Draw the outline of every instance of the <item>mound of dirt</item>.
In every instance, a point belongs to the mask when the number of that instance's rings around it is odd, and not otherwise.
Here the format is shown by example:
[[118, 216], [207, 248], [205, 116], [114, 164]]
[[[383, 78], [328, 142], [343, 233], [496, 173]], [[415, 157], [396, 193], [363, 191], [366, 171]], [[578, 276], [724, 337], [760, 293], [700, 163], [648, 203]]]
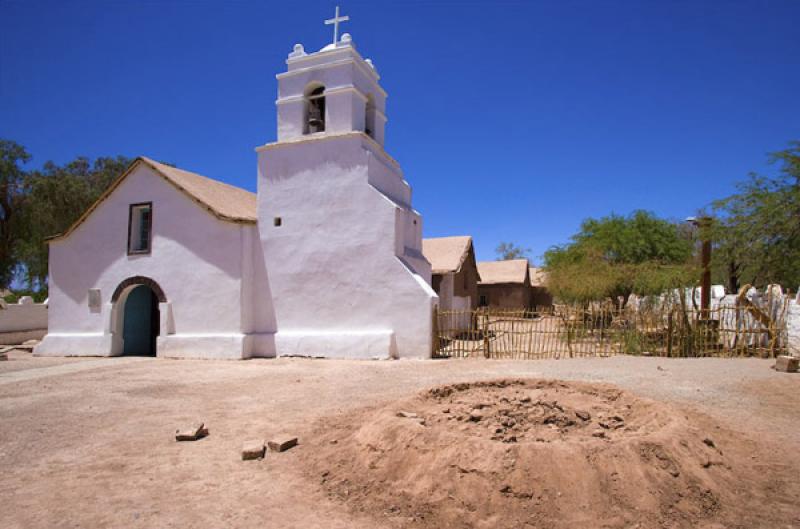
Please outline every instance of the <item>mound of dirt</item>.
[[792, 519], [792, 514], [769, 508], [779, 488], [755, 467], [747, 450], [753, 444], [711, 424], [707, 420], [605, 385], [541, 380], [504, 380], [441, 386], [383, 408], [364, 410], [320, 423], [307, 451], [306, 470], [330, 496], [346, 502], [351, 508], [377, 516], [387, 525], [422, 527], [530, 528], [773, 527]]

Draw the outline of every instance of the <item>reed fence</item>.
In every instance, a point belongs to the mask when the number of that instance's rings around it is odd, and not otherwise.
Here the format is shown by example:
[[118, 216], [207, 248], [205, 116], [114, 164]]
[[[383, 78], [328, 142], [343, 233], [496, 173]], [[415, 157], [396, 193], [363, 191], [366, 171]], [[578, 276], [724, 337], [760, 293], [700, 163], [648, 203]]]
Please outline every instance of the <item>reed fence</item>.
[[473, 310], [456, 310], [436, 311], [434, 318], [433, 347], [435, 357], [469, 357], [527, 359], [602, 356], [625, 354], [676, 357], [733, 356], [774, 357], [787, 351], [786, 317], [788, 302], [767, 311], [749, 306], [719, 306], [706, 311], [679, 305], [629, 308], [620, 309], [609, 304], [592, 304], [584, 306], [560, 305], [527, 309], [480, 308]]

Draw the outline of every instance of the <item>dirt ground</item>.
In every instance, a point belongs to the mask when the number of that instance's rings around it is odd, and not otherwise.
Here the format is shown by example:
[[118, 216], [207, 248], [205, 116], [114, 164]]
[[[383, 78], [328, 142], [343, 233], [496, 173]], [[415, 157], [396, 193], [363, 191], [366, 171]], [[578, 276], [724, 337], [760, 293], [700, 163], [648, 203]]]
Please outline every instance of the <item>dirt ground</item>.
[[799, 468], [757, 460], [758, 444], [702, 415], [638, 396], [607, 384], [530, 379], [503, 379], [492, 381], [443, 385], [382, 407], [356, 411], [325, 420], [311, 437], [308, 457], [303, 461], [310, 479], [318, 479], [328, 494], [359, 513], [379, 512], [398, 526], [418, 529], [496, 527], [571, 529], [577, 527], [628, 528], [632, 527], [709, 528], [785, 527], [797, 521], [796, 499], [800, 496]]
[[[799, 475], [795, 448], [800, 442], [800, 411], [797, 403], [800, 375], [777, 373], [770, 369], [771, 361], [752, 359], [674, 359], [625, 357], [524, 361], [470, 360], [377, 362], [288, 359], [229, 362], [127, 358], [54, 360], [32, 358], [26, 353], [13, 353], [8, 362], [0, 362], [0, 527], [165, 527], [394, 528], [417, 523], [332, 493], [319, 476], [308, 474], [326, 436], [359, 414], [365, 417], [383, 407], [411, 402], [420, 391], [447, 384], [513, 378], [555, 379], [613, 384], [636, 397], [652, 399], [708, 421], [702, 428], [719, 428], [742, 442], [728, 450], [751, 452], [750, 464], [777, 488], [760, 502], [781, 513], [762, 527], [800, 527], [800, 505], [791, 513], [782, 494], [786, 476]], [[261, 461], [240, 461], [242, 442], [283, 433], [298, 435], [301, 444], [285, 453], [268, 455]], [[195, 443], [175, 443], [174, 430], [198, 420], [205, 422], [211, 435]], [[725, 519], [710, 528], [735, 527], [736, 520]], [[731, 465], [731, 480], [737, 481], [737, 465]], [[564, 481], [581, 479], [565, 472]], [[342, 455], [349, 446], [343, 436]]]

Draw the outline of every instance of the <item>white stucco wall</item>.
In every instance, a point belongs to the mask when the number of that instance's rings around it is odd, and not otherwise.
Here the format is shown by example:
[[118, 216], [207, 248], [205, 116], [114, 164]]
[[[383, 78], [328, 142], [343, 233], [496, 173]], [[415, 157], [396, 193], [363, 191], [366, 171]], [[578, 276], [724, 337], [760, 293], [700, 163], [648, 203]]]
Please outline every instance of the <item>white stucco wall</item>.
[[[251, 317], [252, 302], [241, 295], [245, 284], [253, 279], [248, 258], [255, 240], [255, 226], [221, 221], [147, 167], [141, 164], [115, 189], [72, 234], [50, 244], [50, 284], [49, 333], [34, 352], [39, 355], [110, 355], [121, 353], [121, 334], [114, 326], [112, 294], [122, 281], [132, 276], [143, 276], [153, 279], [163, 290], [168, 302], [160, 304], [161, 330], [157, 343], [158, 355], [176, 357], [242, 358], [255, 354], [270, 354], [268, 350], [253, 350], [266, 342], [263, 338], [245, 335], [266, 328]], [[127, 255], [127, 242], [129, 204], [152, 201], [152, 252], [145, 255]], [[99, 310], [89, 309], [88, 289], [101, 289], [101, 306]]]
[[788, 342], [788, 349], [790, 354], [794, 356], [800, 356], [800, 292], [798, 292], [796, 299], [790, 302], [787, 320]]
[[[430, 265], [421, 255], [421, 218], [406, 204], [400, 204], [383, 193], [370, 181], [387, 180], [386, 168], [393, 165], [388, 160], [376, 165], [371, 158], [384, 155], [381, 148], [361, 133], [307, 137], [303, 140], [273, 144], [259, 148], [259, 228], [277, 328], [276, 347], [279, 355], [341, 356], [366, 358], [407, 357], [430, 357], [432, 312], [437, 296], [430, 287]], [[402, 177], [398, 167], [392, 176], [398, 181], [394, 188], [404, 189]], [[382, 174], [377, 176], [370, 172], [374, 167], [382, 167]], [[274, 226], [275, 217], [281, 217], [281, 227]]]
[[245, 345], [246, 356], [253, 357], [276, 357], [275, 342], [275, 335], [277, 327], [272, 298], [262, 245], [257, 226], [253, 225], [243, 230], [244, 238], [242, 265], [241, 299], [242, 309], [242, 331], [246, 336], [248, 341]]

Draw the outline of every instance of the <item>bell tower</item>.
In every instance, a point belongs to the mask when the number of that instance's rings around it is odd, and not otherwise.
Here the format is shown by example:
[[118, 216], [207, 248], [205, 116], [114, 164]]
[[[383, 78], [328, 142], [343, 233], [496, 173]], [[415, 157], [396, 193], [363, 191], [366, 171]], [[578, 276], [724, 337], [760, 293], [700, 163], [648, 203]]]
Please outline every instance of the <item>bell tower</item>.
[[270, 299], [276, 327], [275, 342], [276, 354], [356, 358], [431, 357], [432, 310], [439, 299], [430, 286], [431, 266], [422, 254], [422, 216], [411, 207], [411, 189], [398, 163], [384, 149], [386, 93], [379, 84], [379, 76], [372, 62], [361, 57], [348, 33], [338, 38], [338, 23], [348, 19], [337, 15], [326, 23], [334, 24], [334, 42], [310, 54], [298, 43], [287, 57], [287, 71], [278, 74], [277, 141], [258, 147], [258, 228], [264, 267], [263, 290]]
[[296, 44], [287, 59], [287, 71], [277, 75], [278, 85], [277, 113], [278, 119], [278, 141], [289, 141], [303, 136], [324, 133], [364, 132], [382, 146], [384, 142], [386, 93], [379, 85], [379, 76], [371, 60], [362, 58], [355, 46], [350, 35], [345, 33], [338, 42], [329, 44], [316, 53], [307, 54], [302, 44]]

